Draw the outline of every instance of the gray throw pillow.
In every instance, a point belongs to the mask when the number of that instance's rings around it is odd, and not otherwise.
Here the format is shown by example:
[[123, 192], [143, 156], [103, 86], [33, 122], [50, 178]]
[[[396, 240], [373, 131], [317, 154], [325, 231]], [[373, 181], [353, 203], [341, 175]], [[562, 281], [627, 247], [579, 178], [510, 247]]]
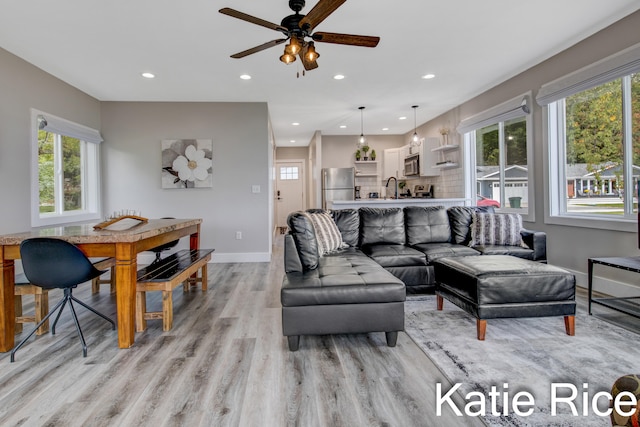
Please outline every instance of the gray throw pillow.
[[342, 237], [340, 231], [331, 216], [326, 212], [307, 213], [310, 218], [314, 228], [318, 249], [319, 257], [336, 251], [347, 246], [342, 242]]
[[471, 240], [468, 246], [482, 246], [491, 245], [514, 246], [527, 246], [523, 243], [521, 234], [522, 226], [522, 217], [518, 214], [503, 214], [473, 213], [471, 227]]

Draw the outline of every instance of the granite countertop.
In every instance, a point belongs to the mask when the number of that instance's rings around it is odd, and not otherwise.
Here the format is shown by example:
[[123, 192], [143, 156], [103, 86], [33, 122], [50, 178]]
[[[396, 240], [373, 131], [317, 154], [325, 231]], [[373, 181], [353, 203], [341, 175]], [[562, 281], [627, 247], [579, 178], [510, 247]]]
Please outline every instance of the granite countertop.
[[125, 229], [120, 229], [117, 225], [101, 230], [94, 230], [93, 227], [97, 222], [77, 223], [58, 226], [33, 228], [28, 231], [0, 236], [0, 245], [17, 245], [27, 238], [38, 237], [60, 237], [74, 244], [99, 243], [134, 242], [172, 231], [200, 224], [202, 219], [150, 219], [147, 223], [134, 224]]

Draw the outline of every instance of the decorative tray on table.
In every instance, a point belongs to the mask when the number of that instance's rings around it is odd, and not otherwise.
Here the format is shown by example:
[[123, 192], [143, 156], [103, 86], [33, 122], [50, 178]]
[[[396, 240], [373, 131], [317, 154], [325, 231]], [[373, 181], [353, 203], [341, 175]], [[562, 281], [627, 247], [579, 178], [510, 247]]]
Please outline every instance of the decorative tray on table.
[[137, 215], [121, 215], [119, 216], [111, 218], [106, 221], [97, 224], [93, 226], [94, 230], [102, 230], [115, 224], [123, 220], [133, 220], [133, 224], [128, 224], [132, 221], [127, 221], [126, 224], [121, 222], [119, 229], [127, 229], [148, 222], [148, 219]]

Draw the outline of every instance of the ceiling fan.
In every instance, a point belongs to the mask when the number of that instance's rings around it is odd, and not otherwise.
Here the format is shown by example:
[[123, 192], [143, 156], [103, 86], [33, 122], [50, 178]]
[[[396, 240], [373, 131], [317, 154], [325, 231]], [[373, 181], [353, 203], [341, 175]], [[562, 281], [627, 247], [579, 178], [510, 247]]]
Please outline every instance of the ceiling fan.
[[284, 34], [285, 38], [277, 39], [268, 42], [235, 54], [230, 58], [242, 58], [289, 41], [280, 60], [286, 64], [296, 61], [297, 54], [300, 58], [305, 70], [311, 70], [318, 67], [316, 60], [320, 56], [315, 49], [314, 42], [319, 42], [368, 47], [376, 47], [380, 39], [379, 37], [335, 33], [323, 32], [312, 33], [315, 27], [323, 21], [347, 0], [319, 0], [307, 15], [299, 14], [305, 5], [305, 0], [289, 0], [289, 6], [295, 13], [283, 18], [280, 25], [275, 24], [230, 8], [219, 9], [220, 13], [254, 24], [278, 31]]

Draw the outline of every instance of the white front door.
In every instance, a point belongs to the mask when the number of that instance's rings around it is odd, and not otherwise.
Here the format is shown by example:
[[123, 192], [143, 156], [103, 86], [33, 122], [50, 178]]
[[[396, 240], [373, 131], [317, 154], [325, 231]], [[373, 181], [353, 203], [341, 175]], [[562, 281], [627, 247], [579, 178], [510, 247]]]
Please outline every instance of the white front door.
[[302, 161], [276, 161], [276, 227], [287, 227], [286, 221], [289, 213], [304, 209], [304, 173]]

